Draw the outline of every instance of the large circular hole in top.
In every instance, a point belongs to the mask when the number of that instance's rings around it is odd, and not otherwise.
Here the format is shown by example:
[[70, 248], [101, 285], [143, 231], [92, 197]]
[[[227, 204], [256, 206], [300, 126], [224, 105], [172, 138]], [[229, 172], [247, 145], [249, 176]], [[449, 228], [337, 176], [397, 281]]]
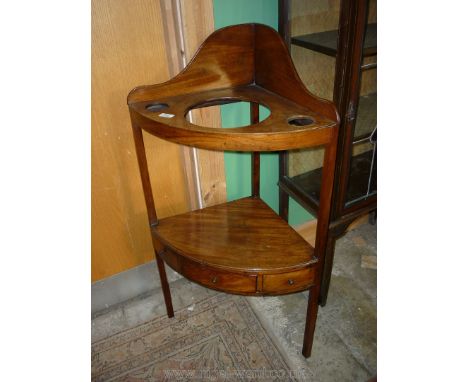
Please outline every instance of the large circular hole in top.
[[168, 108], [168, 104], [164, 103], [151, 103], [147, 105], [146, 104], [145, 109], [151, 112], [155, 112]]
[[296, 126], [307, 126], [312, 124], [315, 123], [314, 119], [310, 118], [312, 117], [304, 116], [296, 116], [288, 119], [288, 124]]
[[[221, 126], [224, 128], [230, 128], [243, 127], [256, 124], [264, 120], [269, 117], [271, 113], [269, 108], [261, 104], [259, 106], [259, 120], [255, 123], [251, 123], [250, 114], [250, 104], [252, 103], [238, 98], [227, 97], [221, 98], [207, 100], [192, 106], [186, 114], [186, 118], [190, 123], [189, 114], [190, 110], [201, 110], [203, 115], [207, 114], [203, 112], [212, 111], [218, 112], [220, 108], [221, 120]], [[197, 113], [193, 113], [191, 124], [192, 123], [199, 126], [212, 128], [219, 127], [212, 118], [201, 118]]]

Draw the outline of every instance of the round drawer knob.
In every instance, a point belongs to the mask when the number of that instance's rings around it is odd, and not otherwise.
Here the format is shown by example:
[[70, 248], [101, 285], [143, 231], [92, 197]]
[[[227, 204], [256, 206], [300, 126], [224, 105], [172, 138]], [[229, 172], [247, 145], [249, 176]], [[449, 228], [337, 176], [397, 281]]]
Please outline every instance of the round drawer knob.
[[216, 276], [214, 276], [211, 281], [213, 282], [211, 283], [217, 283], [218, 279], [218, 277]]
[[288, 283], [289, 285], [293, 285], [294, 284], [294, 280], [290, 279], [288, 279]]

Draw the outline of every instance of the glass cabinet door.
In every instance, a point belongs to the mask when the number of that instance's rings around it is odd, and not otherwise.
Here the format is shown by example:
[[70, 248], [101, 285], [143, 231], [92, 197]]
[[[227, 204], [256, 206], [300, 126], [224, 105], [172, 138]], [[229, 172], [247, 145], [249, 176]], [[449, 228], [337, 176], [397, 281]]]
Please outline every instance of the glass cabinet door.
[[[311, 92], [325, 99], [334, 100], [335, 74], [337, 58], [341, 5], [347, 1], [333, 0], [291, 0], [289, 4], [290, 46], [291, 56], [301, 79]], [[340, 208], [350, 207], [375, 195], [377, 191], [377, 74], [377, 0], [369, 0], [368, 6], [366, 32], [364, 41], [360, 75], [360, 93], [356, 105], [356, 116], [354, 124], [348, 133], [352, 135], [350, 153], [350, 157], [346, 158], [349, 170], [346, 177], [344, 203]], [[288, 151], [286, 166], [285, 182], [289, 189], [294, 189], [295, 195], [300, 194], [301, 198], [312, 205], [312, 210], [316, 210], [318, 205], [323, 154], [323, 149]]]
[[[292, 59], [301, 79], [310, 92], [318, 96], [329, 100], [333, 99], [338, 29], [340, 14], [340, 1], [306, 0], [290, 0], [289, 17], [291, 41], [290, 50]], [[302, 193], [315, 210], [318, 203], [324, 150], [319, 148], [288, 151], [287, 170], [287, 177]]]
[[375, 195], [377, 191], [377, 48], [377, 26], [375, 22], [376, 12], [375, 14], [376, 7], [370, 7], [368, 15], [368, 22], [366, 29], [361, 66], [361, 76], [360, 91], [353, 134], [349, 173], [345, 203], [346, 207]]

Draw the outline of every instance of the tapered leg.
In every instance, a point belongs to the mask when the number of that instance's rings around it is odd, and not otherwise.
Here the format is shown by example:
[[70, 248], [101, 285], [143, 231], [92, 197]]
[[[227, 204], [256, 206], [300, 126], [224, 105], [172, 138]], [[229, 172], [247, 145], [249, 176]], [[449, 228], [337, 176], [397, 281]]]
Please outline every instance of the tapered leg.
[[174, 317], [174, 313], [173, 309], [172, 302], [169, 285], [167, 278], [167, 277], [163, 260], [160, 257], [156, 251], [155, 255], [159, 273], [161, 284], [162, 289], [163, 293], [168, 317]]
[[[279, 186], [279, 215], [284, 219], [282, 220], [288, 221], [289, 209], [289, 197], [288, 193], [283, 190]], [[288, 168], [287, 162], [288, 158], [287, 157], [287, 152], [283, 151], [279, 153], [279, 179], [281, 180], [287, 173], [287, 166]]]
[[317, 316], [318, 310], [318, 297], [319, 287], [315, 286], [309, 289], [309, 294], [307, 312], [305, 330], [304, 335], [304, 339], [302, 353], [305, 358], [309, 358], [311, 355], [312, 346]]
[[284, 191], [280, 188], [279, 191], [279, 213], [280, 217], [286, 221], [288, 221], [289, 209], [289, 195]]
[[[131, 113], [133, 133], [136, 151], [140, 172], [147, 210], [150, 232], [152, 227], [157, 225], [158, 221], [152, 191], [143, 137], [141, 128], [133, 122], [133, 114]], [[163, 260], [159, 256], [158, 251], [163, 249], [162, 244], [151, 234], [155, 251], [155, 255], [165, 302], [167, 313], [169, 317], [174, 317], [172, 302]]]
[[[251, 179], [252, 187], [252, 197], [260, 197], [260, 152], [252, 152], [252, 174]], [[257, 124], [259, 121], [259, 104], [250, 102], [250, 110], [251, 124]]]
[[321, 282], [320, 289], [319, 298], [319, 302], [320, 306], [324, 307], [326, 305], [330, 283], [333, 264], [334, 258], [335, 246], [337, 237], [334, 233], [330, 231], [327, 240], [326, 252], [324, 258], [324, 263]]

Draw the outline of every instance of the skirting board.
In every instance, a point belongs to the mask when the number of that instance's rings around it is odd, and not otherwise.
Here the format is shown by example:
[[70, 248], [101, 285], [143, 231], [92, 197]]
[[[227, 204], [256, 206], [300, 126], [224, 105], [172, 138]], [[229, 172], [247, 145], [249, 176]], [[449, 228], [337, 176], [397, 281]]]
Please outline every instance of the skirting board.
[[[93, 315], [112, 306], [134, 298], [153, 289], [160, 287], [160, 280], [155, 260], [151, 262], [141, 265], [96, 282], [91, 285], [91, 297], [92, 307], [91, 314]], [[182, 277], [171, 269], [166, 266], [166, 271], [169, 283]]]

